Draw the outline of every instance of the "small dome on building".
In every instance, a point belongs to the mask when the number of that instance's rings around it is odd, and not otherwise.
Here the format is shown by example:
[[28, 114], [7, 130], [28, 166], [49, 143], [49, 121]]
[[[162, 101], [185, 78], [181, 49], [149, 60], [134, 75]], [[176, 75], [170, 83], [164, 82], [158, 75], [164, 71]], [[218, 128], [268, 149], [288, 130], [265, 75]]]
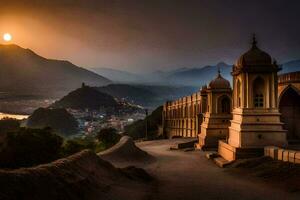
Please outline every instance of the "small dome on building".
[[201, 90], [204, 91], [207, 89], [207, 85], [206, 84], [202, 86]]
[[218, 74], [216, 78], [210, 82], [208, 88], [213, 89], [228, 89], [228, 88], [230, 89], [231, 88], [230, 83], [228, 80], [224, 79], [221, 75], [220, 70], [218, 70]]
[[272, 60], [271, 56], [267, 53], [261, 50], [257, 47], [257, 42], [255, 38], [255, 36], [253, 36], [253, 40], [251, 49], [242, 55], [238, 60], [236, 64], [237, 67], [247, 66], [256, 65], [272, 65]]

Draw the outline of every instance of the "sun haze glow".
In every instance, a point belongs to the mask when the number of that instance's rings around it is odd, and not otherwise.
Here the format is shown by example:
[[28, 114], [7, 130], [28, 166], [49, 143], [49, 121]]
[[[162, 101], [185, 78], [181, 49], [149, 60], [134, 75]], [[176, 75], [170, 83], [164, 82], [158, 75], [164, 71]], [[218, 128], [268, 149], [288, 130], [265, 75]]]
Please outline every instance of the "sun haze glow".
[[12, 40], [12, 38], [11, 34], [7, 33], [6, 32], [3, 36], [4, 41], [8, 42]]

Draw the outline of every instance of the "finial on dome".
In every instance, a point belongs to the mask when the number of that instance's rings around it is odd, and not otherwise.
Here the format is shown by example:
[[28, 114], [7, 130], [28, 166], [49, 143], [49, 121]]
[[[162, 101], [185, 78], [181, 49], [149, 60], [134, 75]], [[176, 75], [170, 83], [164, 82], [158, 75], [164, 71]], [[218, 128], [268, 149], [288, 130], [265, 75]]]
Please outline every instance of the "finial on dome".
[[218, 65], [218, 73], [217, 77], [220, 77], [221, 75], [220, 67]]
[[252, 39], [252, 48], [256, 48], [257, 46], [256, 47], [257, 44], [256, 35], [254, 32]]

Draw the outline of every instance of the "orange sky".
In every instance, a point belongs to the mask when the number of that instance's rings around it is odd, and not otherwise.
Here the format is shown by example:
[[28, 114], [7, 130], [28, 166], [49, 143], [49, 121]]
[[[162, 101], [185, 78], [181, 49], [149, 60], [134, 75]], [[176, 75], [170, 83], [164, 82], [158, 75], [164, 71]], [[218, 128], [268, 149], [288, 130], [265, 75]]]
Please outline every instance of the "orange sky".
[[29, 48], [44, 57], [69, 60], [75, 64], [86, 67], [109, 67], [122, 70], [141, 71], [166, 70], [181, 67], [198, 67], [208, 64], [215, 64], [222, 61], [232, 64], [238, 56], [249, 48], [252, 33], [256, 32], [260, 47], [275, 57], [279, 62], [283, 62], [300, 58], [300, 28], [298, 24], [300, 5], [300, 1], [292, 0], [288, 2], [277, 0], [267, 1], [253, 0], [237, 1], [229, 0], [222, 4], [217, 0], [191, 0], [187, 1], [177, 0], [167, 0], [163, 1], [155, 0], [148, 1], [143, 0], [20, 0], [8, 0], [0, 8], [0, 34], [8, 32], [12, 34], [13, 38], [12, 42], [25, 48]]

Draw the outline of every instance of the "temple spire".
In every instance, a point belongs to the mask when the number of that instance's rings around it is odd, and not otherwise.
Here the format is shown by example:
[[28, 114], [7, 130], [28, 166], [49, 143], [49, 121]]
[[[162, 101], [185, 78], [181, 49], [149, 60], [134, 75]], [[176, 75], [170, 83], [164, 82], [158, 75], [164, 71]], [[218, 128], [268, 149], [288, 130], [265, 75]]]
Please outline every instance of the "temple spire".
[[219, 65], [218, 67], [218, 73], [217, 77], [221, 77], [221, 73]]
[[254, 32], [252, 39], [252, 48], [257, 48], [257, 42], [255, 33]]

